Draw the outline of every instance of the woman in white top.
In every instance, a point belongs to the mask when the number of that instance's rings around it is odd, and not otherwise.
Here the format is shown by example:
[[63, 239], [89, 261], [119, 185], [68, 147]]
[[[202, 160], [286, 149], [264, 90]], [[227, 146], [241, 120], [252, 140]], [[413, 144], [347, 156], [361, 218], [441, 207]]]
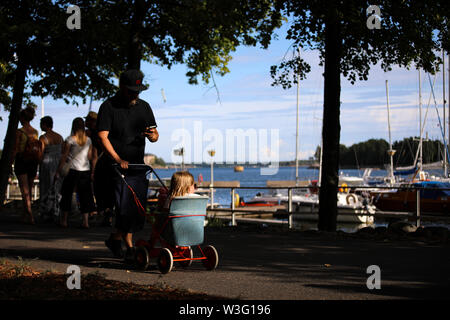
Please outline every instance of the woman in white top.
[[64, 179], [61, 192], [62, 196], [60, 207], [63, 214], [61, 224], [62, 227], [67, 227], [67, 220], [68, 214], [71, 209], [72, 195], [75, 189], [79, 197], [80, 205], [80, 210], [83, 216], [81, 228], [89, 228], [88, 218], [90, 212], [95, 212], [95, 207], [91, 181], [94, 173], [95, 163], [97, 159], [95, 148], [92, 147], [92, 141], [86, 134], [84, 120], [80, 117], [73, 119], [71, 135], [65, 141], [62, 155], [58, 170], [60, 172], [65, 163], [70, 161], [70, 169], [67, 175]]

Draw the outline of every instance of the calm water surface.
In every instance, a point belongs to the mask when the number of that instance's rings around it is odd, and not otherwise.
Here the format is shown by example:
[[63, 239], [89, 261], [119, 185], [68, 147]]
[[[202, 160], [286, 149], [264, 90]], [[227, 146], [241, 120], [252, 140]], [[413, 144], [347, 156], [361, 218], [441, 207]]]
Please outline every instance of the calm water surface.
[[[295, 180], [295, 167], [280, 167], [276, 175], [261, 175], [260, 168], [245, 167], [244, 172], [235, 172], [233, 168], [214, 168], [213, 173], [214, 177], [214, 181], [239, 181], [241, 187], [265, 187], [268, 180]], [[218, 189], [215, 193], [214, 202], [224, 206], [230, 206], [231, 198], [231, 193], [230, 189]], [[193, 175], [195, 180], [198, 180], [199, 175], [202, 175], [204, 181], [210, 181], [211, 177], [211, 172], [210, 168], [191, 168], [187, 170]], [[319, 172], [315, 169], [299, 168], [299, 180], [307, 180], [318, 179]], [[247, 189], [241, 189], [236, 191], [242, 199], [249, 200], [255, 196], [259, 192], [263, 192], [267, 190]], [[176, 169], [157, 169], [156, 172], [160, 178], [170, 178]], [[364, 171], [356, 170], [342, 170], [347, 176], [353, 176], [362, 177]], [[377, 170], [372, 172], [372, 176], [382, 176], [386, 175], [386, 170]]]

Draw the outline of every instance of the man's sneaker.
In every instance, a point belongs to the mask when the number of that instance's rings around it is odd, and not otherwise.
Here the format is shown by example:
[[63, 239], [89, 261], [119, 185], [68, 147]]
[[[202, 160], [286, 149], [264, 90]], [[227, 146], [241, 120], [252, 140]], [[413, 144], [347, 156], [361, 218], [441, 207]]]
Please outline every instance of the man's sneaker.
[[105, 239], [105, 244], [111, 251], [116, 258], [122, 258], [123, 256], [122, 246], [121, 245], [122, 241], [120, 240], [114, 240], [110, 238], [106, 240]]

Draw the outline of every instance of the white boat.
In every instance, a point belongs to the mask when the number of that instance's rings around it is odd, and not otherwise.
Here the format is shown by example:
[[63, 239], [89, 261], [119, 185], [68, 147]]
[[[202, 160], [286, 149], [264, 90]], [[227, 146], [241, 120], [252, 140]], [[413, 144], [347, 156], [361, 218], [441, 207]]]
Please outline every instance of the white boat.
[[[337, 204], [338, 210], [337, 222], [342, 223], [361, 223], [372, 224], [374, 221], [375, 206], [369, 204], [368, 200], [359, 195], [352, 193], [343, 193], [339, 192]], [[306, 196], [298, 196], [293, 199], [294, 220], [307, 221], [318, 221], [319, 203], [319, 199], [317, 194], [313, 194]]]
[[364, 177], [360, 177], [352, 176], [345, 175], [341, 170], [341, 172], [339, 176], [339, 185], [355, 186], [360, 186], [364, 184]]
[[[376, 208], [369, 203], [369, 199], [357, 194], [339, 192], [337, 204], [338, 210], [337, 222], [350, 223], [365, 223], [370, 224], [374, 222], [374, 215]], [[294, 213], [293, 220], [318, 221], [319, 203], [319, 199], [318, 194], [309, 192], [309, 189], [295, 189], [299, 191], [292, 195], [292, 209]], [[271, 194], [263, 194], [259, 193], [248, 202], [242, 202], [241, 205], [245, 207], [287, 205], [289, 200], [285, 190], [277, 190]]]

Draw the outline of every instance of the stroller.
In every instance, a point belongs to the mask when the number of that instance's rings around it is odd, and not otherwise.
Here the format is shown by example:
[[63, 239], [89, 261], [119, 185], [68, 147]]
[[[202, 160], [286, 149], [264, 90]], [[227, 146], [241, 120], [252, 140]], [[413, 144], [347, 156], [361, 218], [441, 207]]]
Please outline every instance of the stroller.
[[[139, 213], [148, 217], [154, 217], [152, 225], [152, 232], [149, 240], [140, 239], [135, 242], [136, 253], [135, 258], [135, 267], [141, 270], [145, 270], [149, 267], [151, 259], [156, 259], [159, 271], [164, 274], [169, 273], [172, 269], [175, 261], [183, 268], [191, 266], [192, 262], [197, 260], [202, 261], [204, 267], [208, 270], [212, 270], [216, 269], [219, 259], [217, 251], [212, 245], [200, 247], [204, 240], [204, 224], [208, 199], [206, 196], [190, 197], [176, 197], [172, 200], [168, 213], [161, 213], [157, 212], [147, 213], [137, 197], [133, 189], [126, 181], [124, 176], [115, 168], [117, 172], [130, 190], [136, 203]], [[163, 187], [167, 189], [152, 167], [145, 165], [130, 165], [133, 166], [139, 166], [147, 168], [147, 172], [153, 172]], [[194, 248], [198, 252], [198, 256], [194, 257]]]

